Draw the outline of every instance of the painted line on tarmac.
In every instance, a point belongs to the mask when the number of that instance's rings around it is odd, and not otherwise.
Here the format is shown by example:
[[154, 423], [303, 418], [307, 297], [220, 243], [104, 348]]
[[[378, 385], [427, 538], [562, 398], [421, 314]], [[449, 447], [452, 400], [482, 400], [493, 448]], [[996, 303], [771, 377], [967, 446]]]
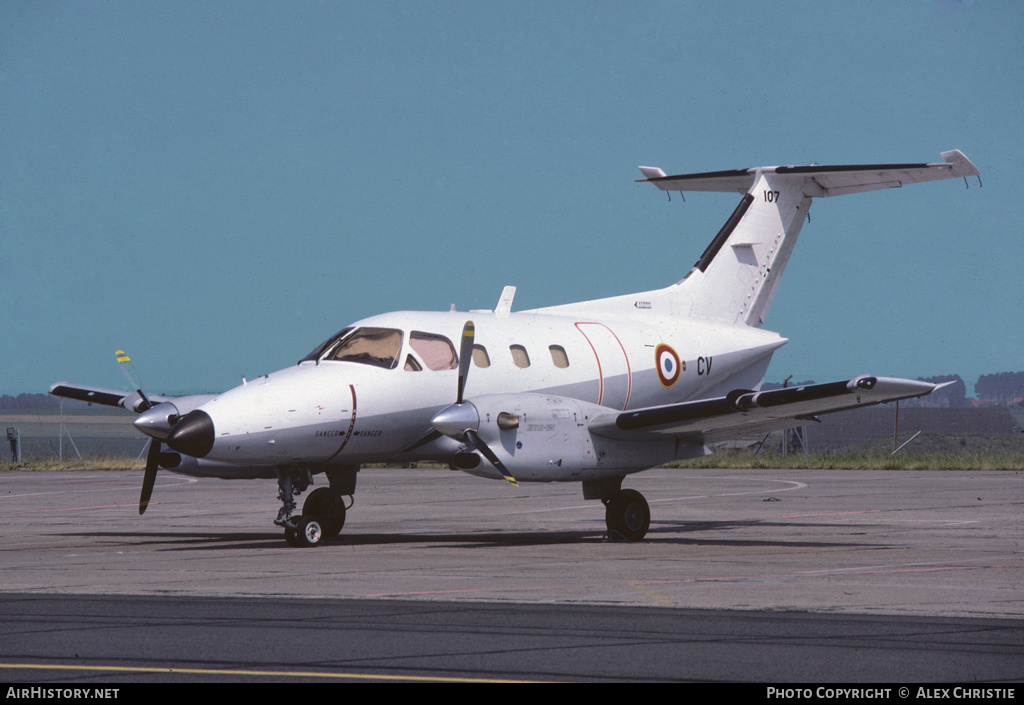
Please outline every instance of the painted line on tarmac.
[[809, 514], [793, 515], [785, 515], [774, 517], [777, 519], [809, 518], [831, 516], [837, 516], [861, 514], [878, 513], [883, 510], [874, 509], [876, 510], [864, 510], [840, 512]]
[[195, 675], [277, 677], [294, 678], [298, 677], [309, 678], [389, 681], [402, 682], [447, 682], [470, 683], [514, 683], [537, 682], [524, 680], [489, 678], [425, 676], [351, 673], [346, 672], [336, 673], [317, 671], [248, 670], [234, 669], [213, 669], [162, 667], [100, 666], [14, 663], [0, 665], [0, 669], [19, 669], [69, 671], [91, 671], [107, 673], [159, 673], [163, 674], [176, 673]]
[[840, 576], [874, 574], [885, 574], [973, 570], [980, 570], [992, 568], [1007, 567], [995, 565], [975, 566], [956, 566], [891, 568], [855, 568], [817, 571], [805, 571], [793, 573], [722, 577], [689, 578], [672, 580], [650, 581], [651, 584], [680, 584], [741, 582], [759, 581], [788, 578], [831, 577]]
[[449, 590], [423, 591], [409, 591], [365, 594], [358, 596], [362, 598], [396, 597], [409, 596], [440, 595], [504, 592], [514, 591], [519, 592], [538, 590], [557, 589], [562, 588], [562, 585], [549, 585], [545, 586], [538, 586], [527, 588], [500, 588]]
[[[138, 502], [124, 504], [100, 505], [63, 508], [41, 509], [16, 512], [6, 512], [5, 515], [10, 516], [40, 514], [45, 514], [80, 511], [101, 509], [118, 508], [138, 508]], [[149, 502], [151, 507], [159, 504], [159, 502]]]

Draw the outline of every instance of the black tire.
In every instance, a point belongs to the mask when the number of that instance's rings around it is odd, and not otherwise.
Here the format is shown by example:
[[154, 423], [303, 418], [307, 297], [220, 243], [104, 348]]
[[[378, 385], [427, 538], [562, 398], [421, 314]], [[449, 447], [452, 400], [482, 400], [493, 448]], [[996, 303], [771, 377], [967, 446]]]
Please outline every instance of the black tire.
[[637, 542], [644, 538], [650, 527], [650, 508], [644, 496], [635, 490], [621, 490], [613, 495], [606, 503], [606, 524], [609, 532], [616, 532], [631, 542]]
[[324, 539], [332, 539], [338, 536], [344, 525], [346, 516], [346, 511], [342, 498], [335, 495], [327, 488], [320, 487], [310, 493], [303, 504], [302, 515], [315, 517], [319, 522]]
[[284, 536], [286, 541], [289, 546], [294, 547], [299, 547], [299, 545], [295, 529], [285, 527], [284, 532]]
[[323, 537], [322, 527], [315, 517], [311, 516], [303, 516], [298, 519], [294, 533], [297, 547], [302, 547], [306, 548], [318, 546]]

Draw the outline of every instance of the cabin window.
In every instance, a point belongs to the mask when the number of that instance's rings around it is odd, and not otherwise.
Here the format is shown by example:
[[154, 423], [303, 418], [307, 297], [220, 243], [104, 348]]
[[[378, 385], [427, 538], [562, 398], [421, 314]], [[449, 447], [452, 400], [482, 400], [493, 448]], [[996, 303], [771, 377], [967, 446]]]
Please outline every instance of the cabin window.
[[565, 349], [561, 346], [555, 345], [550, 345], [549, 349], [554, 365], [558, 368], [568, 368], [569, 363]]
[[486, 368], [490, 366], [490, 361], [489, 356], [484, 346], [476, 344], [474, 344], [472, 354], [473, 361], [476, 366], [482, 368]]
[[524, 346], [520, 345], [511, 345], [510, 348], [513, 360], [516, 366], [520, 368], [528, 368], [530, 365], [530, 360], [527, 352]]
[[410, 346], [427, 367], [432, 370], [449, 370], [458, 368], [458, 359], [457, 354], [452, 344], [445, 336], [415, 331], [410, 334]]
[[336, 347], [325, 359], [336, 361], [352, 362], [391, 369], [397, 365], [402, 339], [402, 331], [396, 329], [367, 327], [358, 329]]

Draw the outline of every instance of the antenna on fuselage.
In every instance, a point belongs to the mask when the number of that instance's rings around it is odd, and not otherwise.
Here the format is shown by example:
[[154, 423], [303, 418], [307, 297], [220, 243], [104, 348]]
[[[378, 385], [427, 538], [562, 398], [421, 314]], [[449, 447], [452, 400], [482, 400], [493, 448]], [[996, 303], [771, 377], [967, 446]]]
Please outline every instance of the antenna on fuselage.
[[507, 317], [511, 313], [511, 309], [517, 288], [514, 286], [506, 285], [503, 290], [498, 302], [494, 310], [495, 316], [499, 318]]

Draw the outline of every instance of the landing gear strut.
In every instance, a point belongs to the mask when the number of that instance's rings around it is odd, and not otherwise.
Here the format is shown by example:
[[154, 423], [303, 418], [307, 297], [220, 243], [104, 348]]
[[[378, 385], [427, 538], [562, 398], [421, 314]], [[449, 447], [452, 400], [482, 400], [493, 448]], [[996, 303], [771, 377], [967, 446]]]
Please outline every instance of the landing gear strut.
[[278, 496], [283, 505], [274, 523], [284, 528], [285, 539], [291, 547], [315, 547], [323, 540], [336, 538], [344, 526], [347, 508], [343, 498], [354, 494], [357, 467], [332, 468], [326, 471], [330, 486], [318, 488], [311, 492], [304, 502], [301, 515], [293, 516], [296, 506], [294, 497], [307, 489], [312, 482], [311, 472], [306, 468], [277, 468], [279, 492]]

